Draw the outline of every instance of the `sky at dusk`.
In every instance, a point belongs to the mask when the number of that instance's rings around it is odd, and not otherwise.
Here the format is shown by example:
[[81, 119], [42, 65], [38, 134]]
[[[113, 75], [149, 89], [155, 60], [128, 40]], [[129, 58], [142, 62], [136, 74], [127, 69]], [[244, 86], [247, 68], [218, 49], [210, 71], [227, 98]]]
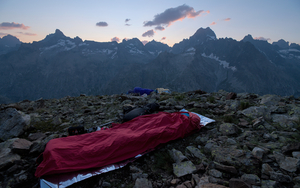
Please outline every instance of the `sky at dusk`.
[[283, 39], [292, 43], [300, 44], [300, 0], [198, 0], [153, 0], [149, 1], [137, 0], [112, 0], [108, 1], [96, 0], [6, 0], [0, 0], [0, 37], [10, 34], [17, 37], [23, 42], [30, 42], [42, 40], [50, 33], [54, 33], [56, 29], [60, 30], [67, 36], [73, 38], [77, 36], [84, 40], [91, 40], [101, 42], [106, 42], [115, 41], [120, 42], [124, 39], [138, 38], [140, 40], [145, 42], [153, 40], [159, 41], [167, 44], [171, 46], [191, 36], [201, 27], [205, 28], [210, 27], [216, 34], [218, 38], [232, 38], [239, 41], [250, 33], [255, 39], [266, 40], [271, 43], [280, 39]]

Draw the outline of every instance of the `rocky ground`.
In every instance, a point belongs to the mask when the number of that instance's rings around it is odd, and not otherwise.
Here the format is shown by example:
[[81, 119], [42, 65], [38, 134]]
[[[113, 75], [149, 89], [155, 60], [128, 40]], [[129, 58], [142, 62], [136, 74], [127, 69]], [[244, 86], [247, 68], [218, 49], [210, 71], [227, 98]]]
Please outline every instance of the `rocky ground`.
[[39, 179], [33, 176], [36, 168], [36, 159], [43, 151], [47, 142], [51, 139], [68, 136], [67, 129], [72, 126], [82, 125], [87, 129], [109, 122], [121, 122], [124, 108], [130, 105], [136, 107], [155, 102], [160, 105], [159, 111], [176, 112], [183, 108], [204, 115], [217, 121], [204, 127], [200, 131], [185, 138], [172, 141], [134, 161], [123, 168], [93, 177], [70, 186], [75, 188], [84, 187], [115, 187], [156, 188], [160, 187], [187, 188], [230, 187], [235, 188], [300, 187], [300, 99], [292, 97], [283, 97], [272, 95], [259, 96], [255, 94], [243, 93], [238, 94], [221, 91], [214, 93], [206, 93], [199, 90], [185, 93], [160, 94], [154, 94], [147, 96], [118, 95], [106, 96], [91, 96], [67, 97], [58, 99], [27, 101], [0, 106], [0, 187], [39, 187]]

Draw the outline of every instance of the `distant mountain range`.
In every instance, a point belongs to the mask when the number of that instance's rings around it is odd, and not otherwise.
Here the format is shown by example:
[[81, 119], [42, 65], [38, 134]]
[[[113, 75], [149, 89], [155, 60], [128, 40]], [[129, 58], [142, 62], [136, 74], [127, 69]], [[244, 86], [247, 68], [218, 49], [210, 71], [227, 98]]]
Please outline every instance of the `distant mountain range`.
[[217, 91], [221, 89], [234, 92], [244, 92], [261, 94], [274, 94], [286, 96], [300, 96], [300, 46], [294, 43], [290, 44], [282, 39], [271, 44], [266, 41], [256, 40], [249, 34], [243, 40], [237, 41], [230, 38], [217, 38], [214, 32], [209, 28], [200, 28], [189, 39], [185, 39], [171, 47], [167, 45], [153, 40], [145, 45], [137, 38], [124, 40], [120, 43], [114, 42], [105, 42], [83, 41], [79, 37], [71, 38], [66, 36], [58, 29], [52, 34], [47, 35], [45, 39], [31, 43], [21, 43], [16, 37], [6, 36], [0, 39], [0, 103], [17, 102], [25, 99], [34, 100], [41, 98], [60, 98], [66, 96], [77, 96], [83, 93], [89, 95], [100, 95], [120, 93], [124, 93], [136, 86], [155, 89], [160, 87], [180, 92], [200, 89], [209, 92]]

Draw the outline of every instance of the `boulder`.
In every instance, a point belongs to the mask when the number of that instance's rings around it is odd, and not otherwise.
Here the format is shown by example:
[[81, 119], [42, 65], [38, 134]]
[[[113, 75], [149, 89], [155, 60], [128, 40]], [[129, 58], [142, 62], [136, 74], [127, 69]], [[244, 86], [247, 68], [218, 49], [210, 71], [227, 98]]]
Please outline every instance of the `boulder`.
[[235, 135], [238, 134], [238, 129], [236, 125], [231, 123], [223, 123], [225, 124], [221, 124], [219, 130], [222, 134], [227, 136], [231, 135]]
[[12, 151], [10, 147], [17, 138], [8, 140], [5, 142], [0, 143], [0, 171], [1, 171], [8, 168], [13, 165], [14, 162], [19, 160], [21, 159], [20, 155], [17, 154]]
[[30, 119], [30, 115], [27, 115], [22, 112], [18, 111], [14, 108], [7, 108], [7, 109], [0, 111], [0, 140], [6, 141], [8, 139], [12, 138], [17, 137], [24, 133], [24, 129], [28, 127], [26, 126], [29, 126], [31, 118]]
[[274, 152], [274, 157], [275, 157], [277, 162], [282, 169], [287, 171], [290, 172], [296, 172], [299, 167], [300, 161], [300, 159], [298, 159], [291, 157], [287, 157], [280, 153], [276, 152]]

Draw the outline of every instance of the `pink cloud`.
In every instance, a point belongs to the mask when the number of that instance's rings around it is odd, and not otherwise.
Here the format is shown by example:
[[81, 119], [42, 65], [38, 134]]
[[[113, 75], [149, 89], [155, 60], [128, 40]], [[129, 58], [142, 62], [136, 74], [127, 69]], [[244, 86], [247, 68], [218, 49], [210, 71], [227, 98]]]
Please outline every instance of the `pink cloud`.
[[213, 22], [209, 25], [216, 25], [216, 22]]
[[111, 39], [112, 43], [114, 41], [119, 42], [120, 40], [120, 38], [116, 37], [112, 38]]
[[162, 37], [161, 41], [166, 39], [166, 37]]
[[224, 19], [224, 21], [230, 21], [231, 19], [232, 18], [228, 18]]
[[2, 22], [0, 25], [0, 30], [4, 30], [17, 29], [21, 29], [26, 30], [30, 28], [29, 26], [25, 26], [24, 24], [21, 24], [13, 22], [9, 23], [10, 22]]

